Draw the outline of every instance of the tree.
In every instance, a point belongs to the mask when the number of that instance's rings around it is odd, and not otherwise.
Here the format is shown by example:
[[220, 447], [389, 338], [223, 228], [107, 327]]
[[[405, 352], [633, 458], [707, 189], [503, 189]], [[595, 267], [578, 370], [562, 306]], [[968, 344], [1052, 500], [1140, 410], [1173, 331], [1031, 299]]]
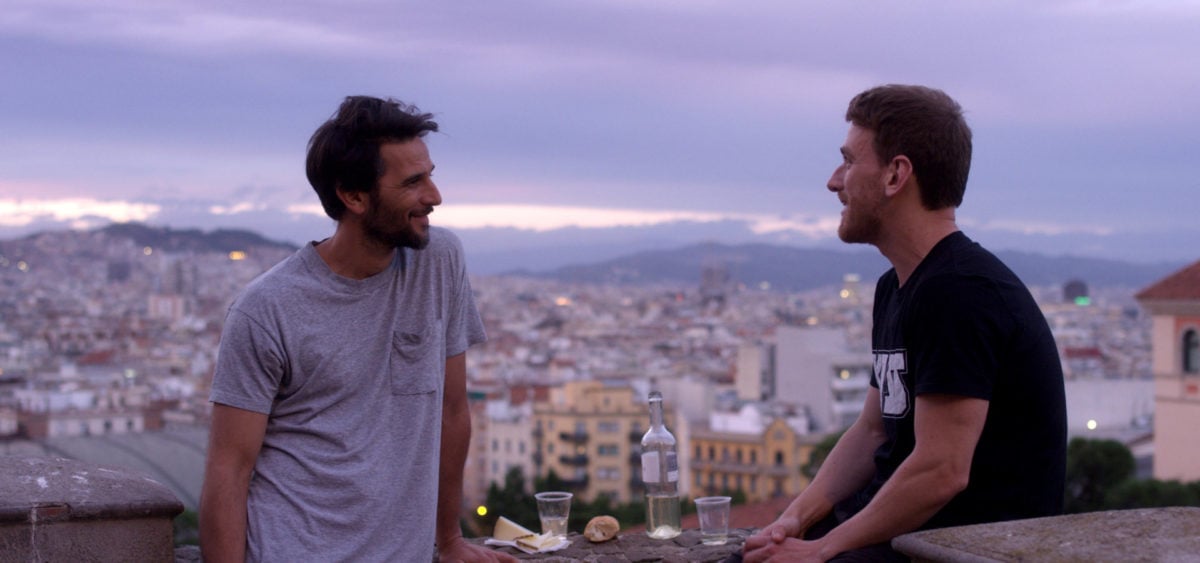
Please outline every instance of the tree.
[[827, 435], [815, 446], [808, 460], [801, 468], [802, 473], [811, 481], [816, 475], [824, 461], [833, 448], [844, 433], [844, 430]]
[[1177, 506], [1200, 506], [1200, 481], [1191, 482], [1185, 484], [1178, 481], [1142, 480], [1130, 480], [1117, 485], [1106, 497], [1106, 509], [1120, 509], [1143, 508]]
[[1067, 450], [1066, 484], [1064, 507], [1067, 513], [1087, 512], [1105, 509], [1107, 505], [1106, 498], [1112, 489], [1133, 476], [1135, 467], [1134, 459], [1129, 449], [1121, 443], [1114, 440], [1094, 440], [1077, 437], [1070, 441]]
[[526, 480], [520, 467], [514, 467], [506, 473], [503, 488], [493, 482], [488, 488], [485, 504], [487, 511], [483, 516], [475, 515], [475, 526], [481, 534], [489, 535], [499, 517], [503, 516], [531, 530], [540, 530], [540, 522], [538, 517], [535, 498], [526, 491]]

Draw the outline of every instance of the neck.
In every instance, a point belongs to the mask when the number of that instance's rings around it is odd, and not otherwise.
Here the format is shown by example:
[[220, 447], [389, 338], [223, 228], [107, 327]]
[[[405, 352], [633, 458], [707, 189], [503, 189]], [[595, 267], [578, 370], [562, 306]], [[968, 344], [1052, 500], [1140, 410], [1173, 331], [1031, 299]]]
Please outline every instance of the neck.
[[900, 222], [901, 226], [876, 245], [895, 269], [901, 286], [903, 285], [936, 244], [949, 235], [959, 230], [955, 220], [954, 207], [935, 211], [924, 211], [911, 220]]
[[316, 250], [325, 263], [337, 274], [352, 279], [364, 279], [379, 273], [389, 268], [397, 249], [384, 246], [366, 237], [359, 225], [348, 221], [339, 221], [334, 234], [328, 239], [318, 244]]

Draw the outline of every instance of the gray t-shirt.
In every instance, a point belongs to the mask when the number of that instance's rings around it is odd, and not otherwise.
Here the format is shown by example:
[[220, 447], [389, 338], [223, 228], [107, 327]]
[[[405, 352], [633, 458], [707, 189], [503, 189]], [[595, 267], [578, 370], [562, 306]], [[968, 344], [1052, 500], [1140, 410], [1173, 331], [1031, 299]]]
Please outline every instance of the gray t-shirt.
[[331, 271], [310, 243], [250, 284], [230, 308], [223, 331], [210, 401], [269, 415], [265, 436], [250, 484], [248, 501], [247, 559], [257, 561], [431, 561], [434, 551], [445, 360], [486, 339], [467, 276], [460, 241], [448, 230], [432, 228], [429, 246], [422, 250], [400, 249], [388, 270], [364, 280], [347, 279]]

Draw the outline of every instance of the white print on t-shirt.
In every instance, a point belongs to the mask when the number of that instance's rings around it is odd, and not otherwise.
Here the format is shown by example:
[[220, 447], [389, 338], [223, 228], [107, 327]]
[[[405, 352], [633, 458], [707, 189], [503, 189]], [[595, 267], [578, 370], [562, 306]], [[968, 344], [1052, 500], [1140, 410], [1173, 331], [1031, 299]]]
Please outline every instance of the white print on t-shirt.
[[874, 356], [874, 375], [880, 391], [882, 415], [886, 417], [902, 418], [907, 415], [910, 407], [909, 402], [909, 392], [905, 385], [903, 377], [907, 370], [906, 363], [906, 355], [904, 350], [896, 351], [875, 351]]

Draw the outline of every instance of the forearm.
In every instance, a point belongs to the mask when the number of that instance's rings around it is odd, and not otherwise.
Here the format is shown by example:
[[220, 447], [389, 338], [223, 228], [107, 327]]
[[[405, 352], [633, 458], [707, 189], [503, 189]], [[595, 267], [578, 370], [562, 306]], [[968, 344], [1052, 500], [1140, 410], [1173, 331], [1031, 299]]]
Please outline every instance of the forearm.
[[788, 507], [784, 513], [800, 522], [800, 531], [805, 530], [829, 514], [835, 504], [860, 490], [867, 484], [874, 472], [873, 452], [883, 440], [883, 436], [876, 433], [865, 425], [855, 424], [850, 427], [830, 452], [814, 479]]
[[853, 517], [840, 525], [820, 540], [824, 545], [821, 553], [830, 557], [847, 550], [888, 541], [897, 536], [916, 529], [926, 522], [966, 487], [965, 477], [949, 469], [944, 465], [909, 458], [913, 463], [903, 463], [867, 506]]
[[464, 467], [469, 447], [471, 429], [469, 411], [464, 407], [444, 414], [443, 418], [439, 474], [437, 528], [437, 542], [439, 546], [445, 546], [455, 539], [461, 537], [460, 523]]
[[855, 516], [840, 525], [822, 539], [822, 553], [831, 556], [846, 550], [887, 541], [898, 535], [914, 530], [924, 524], [968, 485], [973, 455], [987, 415], [988, 404], [985, 400], [941, 395], [925, 395], [917, 397], [915, 421], [916, 444], [913, 451], [897, 469], [867, 506]]
[[246, 509], [246, 488], [235, 483], [231, 480], [207, 480], [202, 492], [199, 510], [200, 546], [204, 560], [211, 563], [234, 562], [240, 563], [245, 560], [247, 514]]

